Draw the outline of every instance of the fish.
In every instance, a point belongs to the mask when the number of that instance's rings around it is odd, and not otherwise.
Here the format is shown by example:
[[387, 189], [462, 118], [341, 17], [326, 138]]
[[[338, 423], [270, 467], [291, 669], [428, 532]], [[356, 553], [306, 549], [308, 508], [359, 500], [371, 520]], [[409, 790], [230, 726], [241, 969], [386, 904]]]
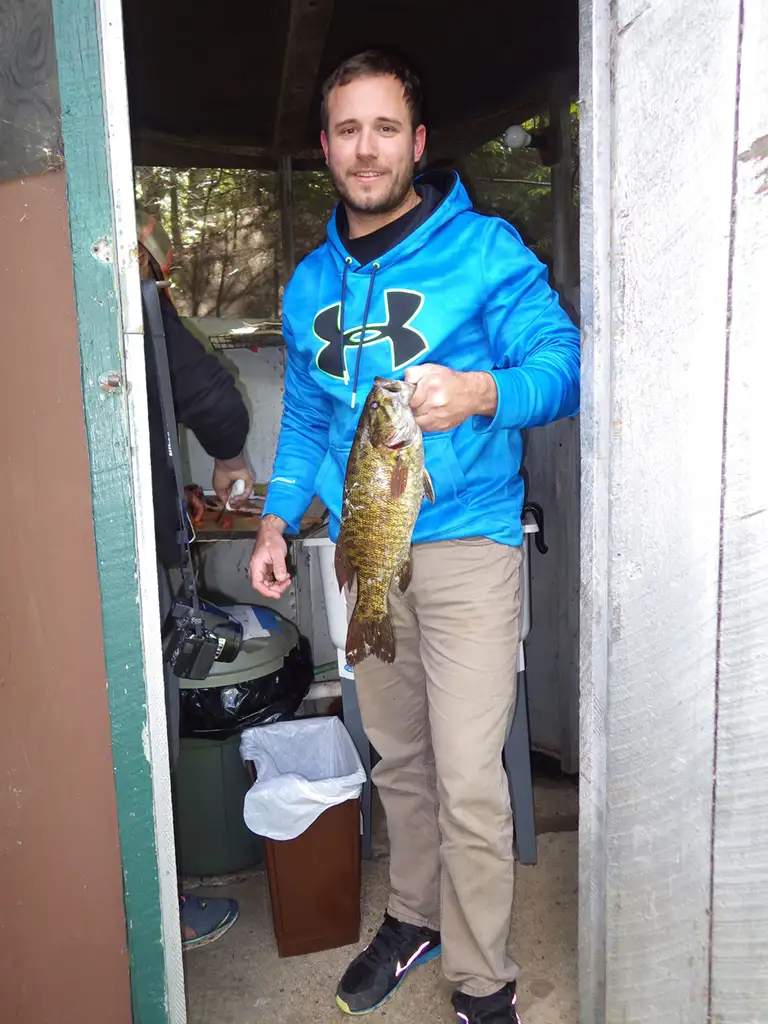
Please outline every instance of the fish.
[[425, 467], [423, 436], [409, 403], [417, 386], [403, 381], [376, 377], [363, 407], [346, 468], [340, 525], [335, 554], [335, 571], [340, 590], [357, 580], [356, 602], [348, 624], [346, 643], [347, 664], [352, 668], [371, 655], [386, 663], [395, 662], [396, 641], [388, 603], [389, 592], [394, 580], [401, 593], [406, 592], [412, 577], [412, 534], [424, 499], [435, 502], [433, 483]]

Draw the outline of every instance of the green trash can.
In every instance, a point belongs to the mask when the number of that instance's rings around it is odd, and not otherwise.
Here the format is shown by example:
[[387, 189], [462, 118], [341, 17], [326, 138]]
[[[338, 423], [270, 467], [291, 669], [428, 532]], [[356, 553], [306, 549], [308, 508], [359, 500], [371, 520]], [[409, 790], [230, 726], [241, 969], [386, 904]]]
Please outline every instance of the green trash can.
[[[264, 861], [263, 841], [249, 830], [242, 819], [244, 798], [251, 786], [251, 780], [240, 756], [240, 734], [205, 735], [195, 729], [191, 735], [181, 735], [179, 758], [173, 781], [176, 840], [179, 872], [189, 876], [224, 875], [246, 870]], [[305, 674], [307, 686], [312, 676], [311, 655], [306, 665], [300, 653], [300, 635], [296, 625], [270, 609], [256, 608], [262, 635], [244, 640], [240, 654], [229, 664], [215, 663], [209, 678], [201, 685], [198, 681], [180, 680], [184, 716], [184, 690], [224, 691], [239, 684], [266, 679], [289, 665]]]
[[248, 829], [243, 820], [243, 802], [251, 782], [239, 752], [240, 736], [235, 735], [222, 740], [181, 737], [180, 753], [174, 780], [176, 836], [179, 871], [186, 876], [225, 875], [248, 869], [262, 862], [264, 855], [262, 841]]

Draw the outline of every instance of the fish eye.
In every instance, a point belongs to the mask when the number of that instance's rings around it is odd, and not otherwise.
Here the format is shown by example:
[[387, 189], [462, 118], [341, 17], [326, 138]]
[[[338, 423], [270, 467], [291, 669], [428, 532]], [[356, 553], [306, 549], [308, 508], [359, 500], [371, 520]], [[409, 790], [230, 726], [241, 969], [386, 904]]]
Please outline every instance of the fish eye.
[[375, 401], [374, 400], [371, 404], [371, 410], [375, 410], [379, 408], [379, 403]]

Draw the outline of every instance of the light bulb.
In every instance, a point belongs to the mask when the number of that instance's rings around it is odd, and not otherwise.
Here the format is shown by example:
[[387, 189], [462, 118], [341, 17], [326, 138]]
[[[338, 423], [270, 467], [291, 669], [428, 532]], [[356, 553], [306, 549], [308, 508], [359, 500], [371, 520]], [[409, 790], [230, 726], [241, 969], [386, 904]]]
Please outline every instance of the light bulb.
[[508, 128], [503, 137], [504, 144], [509, 148], [515, 149], [530, 146], [532, 140], [530, 135], [522, 126], [516, 125]]

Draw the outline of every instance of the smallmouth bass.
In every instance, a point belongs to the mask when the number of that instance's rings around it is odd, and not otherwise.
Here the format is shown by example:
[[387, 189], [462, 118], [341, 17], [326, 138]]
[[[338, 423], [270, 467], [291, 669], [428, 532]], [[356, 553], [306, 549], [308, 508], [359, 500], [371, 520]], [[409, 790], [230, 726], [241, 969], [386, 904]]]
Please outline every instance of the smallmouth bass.
[[348, 665], [354, 666], [372, 654], [388, 664], [395, 660], [396, 642], [388, 607], [388, 595], [393, 580], [403, 594], [410, 583], [412, 571], [411, 539], [423, 499], [435, 500], [432, 482], [425, 468], [423, 437], [409, 404], [416, 385], [377, 377], [366, 400], [349, 457], [345, 478], [340, 530], [335, 553], [335, 570], [340, 589], [357, 579], [357, 599], [347, 630], [346, 653]]

